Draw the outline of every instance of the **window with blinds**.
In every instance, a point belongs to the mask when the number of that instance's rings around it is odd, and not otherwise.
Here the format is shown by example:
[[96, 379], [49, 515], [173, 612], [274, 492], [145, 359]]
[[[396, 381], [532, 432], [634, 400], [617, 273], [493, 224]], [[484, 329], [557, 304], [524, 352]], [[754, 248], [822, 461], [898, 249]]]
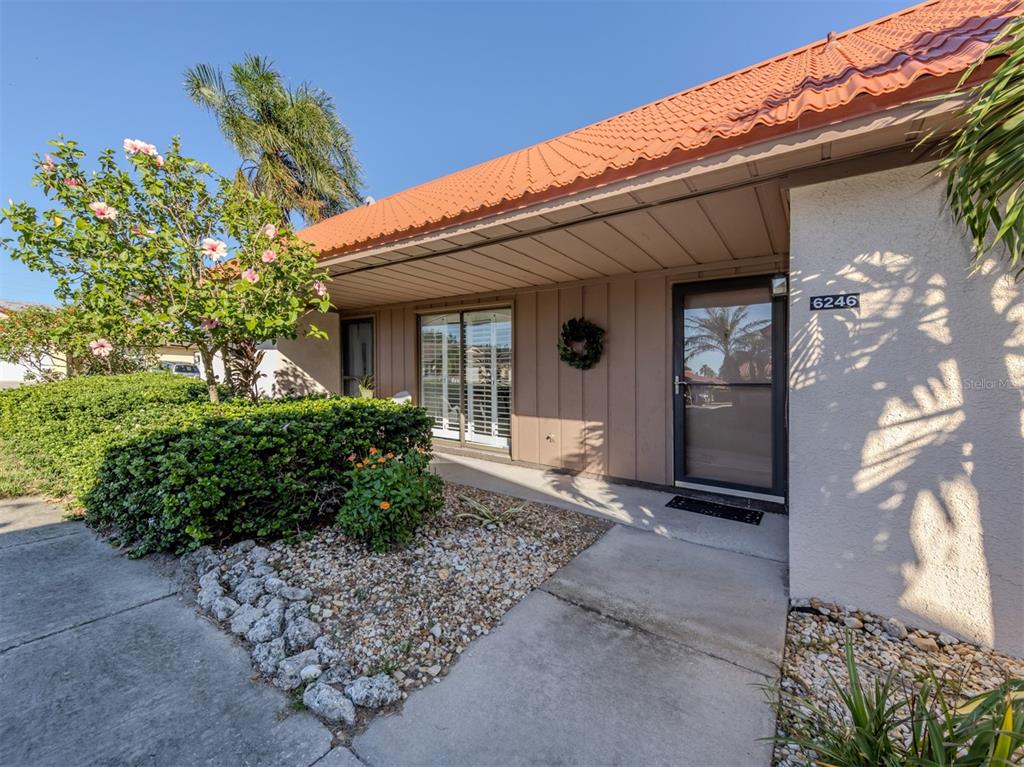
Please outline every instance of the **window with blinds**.
[[511, 431], [512, 340], [511, 309], [503, 308], [422, 316], [421, 321], [421, 402], [434, 418], [434, 436], [502, 448], [510, 447]]

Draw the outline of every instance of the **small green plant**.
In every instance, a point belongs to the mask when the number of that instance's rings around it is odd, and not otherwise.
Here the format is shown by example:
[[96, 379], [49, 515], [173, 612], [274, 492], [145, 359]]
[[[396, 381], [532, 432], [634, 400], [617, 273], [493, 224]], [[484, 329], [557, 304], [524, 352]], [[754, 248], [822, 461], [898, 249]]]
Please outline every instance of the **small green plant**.
[[[1009, 767], [1020, 764], [1024, 753], [1024, 680], [1009, 680], [999, 687], [958, 704], [959, 693], [949, 692], [931, 670], [911, 690], [896, 687], [892, 673], [865, 689], [855, 662], [851, 636], [847, 631], [845, 653], [848, 681], [845, 685], [830, 674], [831, 683], [844, 711], [840, 717], [827, 706], [818, 706], [803, 697], [778, 688], [770, 688], [770, 699], [779, 717], [780, 727], [785, 733], [774, 740], [795, 745], [808, 754], [809, 764], [821, 767]], [[911, 734], [906, 739], [900, 734], [907, 730]]]
[[429, 454], [424, 450], [412, 450], [400, 455], [372, 447], [362, 459], [353, 454], [349, 458], [352, 467], [348, 473], [349, 490], [336, 516], [337, 524], [346, 534], [364, 541], [375, 551], [383, 551], [410, 543], [416, 530], [425, 518], [439, 510], [443, 502], [441, 478], [429, 472]]
[[375, 381], [373, 374], [366, 374], [357, 378], [357, 386], [362, 397], [372, 397], [374, 393]]
[[467, 518], [475, 520], [484, 525], [491, 524], [498, 526], [502, 526], [511, 521], [526, 508], [526, 503], [520, 504], [503, 509], [495, 509], [488, 505], [468, 496], [463, 495], [460, 499], [473, 510], [456, 514], [457, 518]]

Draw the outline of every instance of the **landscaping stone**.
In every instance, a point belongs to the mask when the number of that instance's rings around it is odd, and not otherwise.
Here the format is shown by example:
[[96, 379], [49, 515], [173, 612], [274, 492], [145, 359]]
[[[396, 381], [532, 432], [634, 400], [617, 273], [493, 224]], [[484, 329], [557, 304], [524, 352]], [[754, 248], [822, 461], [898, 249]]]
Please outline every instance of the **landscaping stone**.
[[281, 613], [275, 613], [273, 614], [266, 614], [255, 622], [245, 635], [247, 639], [255, 644], [266, 642], [281, 636], [283, 621]]
[[197, 594], [196, 601], [198, 605], [203, 611], [207, 612], [211, 611], [215, 602], [224, 596], [224, 588], [218, 583], [200, 589]]
[[883, 621], [882, 625], [885, 632], [890, 636], [898, 640], [903, 640], [907, 638], [908, 634], [906, 627], [898, 618], [888, 618]]
[[252, 605], [244, 604], [239, 607], [232, 616], [230, 624], [230, 629], [234, 634], [241, 635], [245, 635], [252, 627], [264, 614], [263, 610]]
[[300, 670], [300, 677], [302, 681], [309, 681], [314, 680], [321, 676], [323, 669], [318, 665], [313, 664], [306, 666]]
[[320, 626], [307, 618], [299, 617], [285, 625], [284, 636], [287, 649], [293, 653], [310, 648], [321, 633]]
[[353, 704], [341, 693], [332, 687], [322, 684], [313, 684], [304, 691], [303, 702], [309, 710], [326, 720], [333, 723], [344, 723], [350, 726], [355, 724], [356, 716]]
[[321, 636], [314, 641], [313, 647], [317, 650], [320, 663], [327, 668], [343, 660], [343, 653], [329, 637]]
[[923, 637], [915, 635], [911, 635], [907, 640], [919, 649], [928, 652], [939, 652], [939, 646], [933, 637]]
[[396, 702], [401, 699], [401, 691], [393, 679], [386, 674], [379, 674], [372, 677], [364, 676], [345, 686], [345, 693], [352, 702], [359, 706], [376, 709]]
[[279, 663], [286, 657], [284, 638], [279, 637], [274, 640], [258, 644], [253, 648], [252, 655], [253, 664], [258, 671], [267, 676], [272, 676], [277, 672]]
[[260, 596], [264, 594], [264, 588], [263, 583], [259, 578], [250, 577], [240, 582], [234, 592], [235, 599], [241, 603], [246, 603], [251, 604], [255, 603]]
[[288, 690], [294, 689], [302, 683], [301, 673], [302, 669], [317, 663], [318, 658], [315, 650], [307, 650], [300, 653], [286, 657], [278, 662], [276, 684], [283, 689]]
[[[210, 611], [249, 643], [253, 668], [287, 691], [308, 685], [303, 697], [309, 709], [330, 722], [351, 726], [357, 720], [353, 702], [340, 691], [346, 688], [363, 711], [360, 721], [380, 708], [400, 703], [408, 691], [440, 680], [473, 639], [491, 632], [505, 613], [556, 570], [597, 539], [609, 526], [606, 522], [575, 513], [448, 484], [443, 510], [420, 528], [410, 546], [385, 553], [370, 552], [361, 541], [349, 539], [334, 528], [324, 528], [295, 544], [278, 540], [263, 547], [248, 541], [192, 559], [210, 563], [200, 575], [201, 608]], [[465, 496], [498, 508], [522, 507], [505, 525], [482, 525], [464, 515], [471, 510]], [[393, 669], [391, 674], [377, 673], [381, 667]]]
[[221, 621], [225, 621], [233, 615], [238, 609], [240, 605], [232, 598], [225, 596], [220, 596], [213, 600], [210, 611], [217, 620]]
[[279, 594], [281, 590], [287, 586], [284, 580], [274, 576], [269, 576], [264, 581], [264, 588], [267, 593], [275, 595]]
[[[841, 609], [827, 614], [791, 611], [788, 620], [785, 652], [781, 680], [781, 689], [822, 709], [828, 709], [838, 714], [844, 710], [830, 681], [830, 674], [842, 684], [846, 684], [845, 651], [846, 635], [851, 638], [855, 661], [862, 676], [862, 684], [868, 689], [891, 673], [895, 673], [894, 687], [914, 685], [916, 679], [929, 668], [948, 685], [947, 692], [955, 697], [966, 698], [995, 687], [1008, 677], [1024, 678], [1024, 659], [1019, 659], [942, 634], [917, 629], [910, 631], [899, 619], [876, 616], [860, 610], [853, 616]], [[773, 764], [779, 767], [794, 767], [815, 763], [795, 747], [779, 744], [775, 749]], [[862, 628], [850, 627], [849, 620], [852, 616], [863, 624]], [[897, 731], [906, 738], [910, 735], [902, 724]]]
[[235, 556], [246, 553], [252, 550], [257, 546], [254, 540], [247, 539], [236, 543], [227, 549], [229, 556]]

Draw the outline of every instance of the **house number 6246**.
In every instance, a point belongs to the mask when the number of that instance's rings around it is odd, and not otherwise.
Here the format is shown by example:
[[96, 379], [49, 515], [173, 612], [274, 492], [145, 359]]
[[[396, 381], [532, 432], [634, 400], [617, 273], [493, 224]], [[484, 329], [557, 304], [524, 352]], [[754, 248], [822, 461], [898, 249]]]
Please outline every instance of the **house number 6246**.
[[859, 307], [859, 293], [852, 293], [850, 294], [840, 294], [816, 296], [810, 297], [809, 302], [810, 310], [846, 309]]

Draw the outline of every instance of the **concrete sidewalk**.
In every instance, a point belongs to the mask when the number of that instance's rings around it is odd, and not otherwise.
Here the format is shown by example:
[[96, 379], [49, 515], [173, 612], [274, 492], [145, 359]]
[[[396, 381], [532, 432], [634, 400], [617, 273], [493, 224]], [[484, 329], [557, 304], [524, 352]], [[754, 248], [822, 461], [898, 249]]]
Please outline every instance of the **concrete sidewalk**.
[[775, 719], [758, 686], [774, 679], [783, 648], [787, 607], [786, 566], [767, 559], [718, 550], [617, 526], [508, 613], [501, 627], [473, 643], [445, 679], [411, 696], [400, 713], [375, 720], [353, 743], [353, 751], [370, 765], [688, 765], [692, 767], [770, 765]]
[[149, 562], [127, 560], [80, 523], [61, 521], [59, 509], [32, 498], [0, 500], [0, 763], [6, 767], [90, 765], [270, 765], [338, 767], [357, 763], [348, 750], [331, 750], [332, 734], [312, 716], [291, 711], [288, 696], [264, 684], [254, 684], [248, 654], [225, 634], [178, 601], [173, 581], [155, 571]]

